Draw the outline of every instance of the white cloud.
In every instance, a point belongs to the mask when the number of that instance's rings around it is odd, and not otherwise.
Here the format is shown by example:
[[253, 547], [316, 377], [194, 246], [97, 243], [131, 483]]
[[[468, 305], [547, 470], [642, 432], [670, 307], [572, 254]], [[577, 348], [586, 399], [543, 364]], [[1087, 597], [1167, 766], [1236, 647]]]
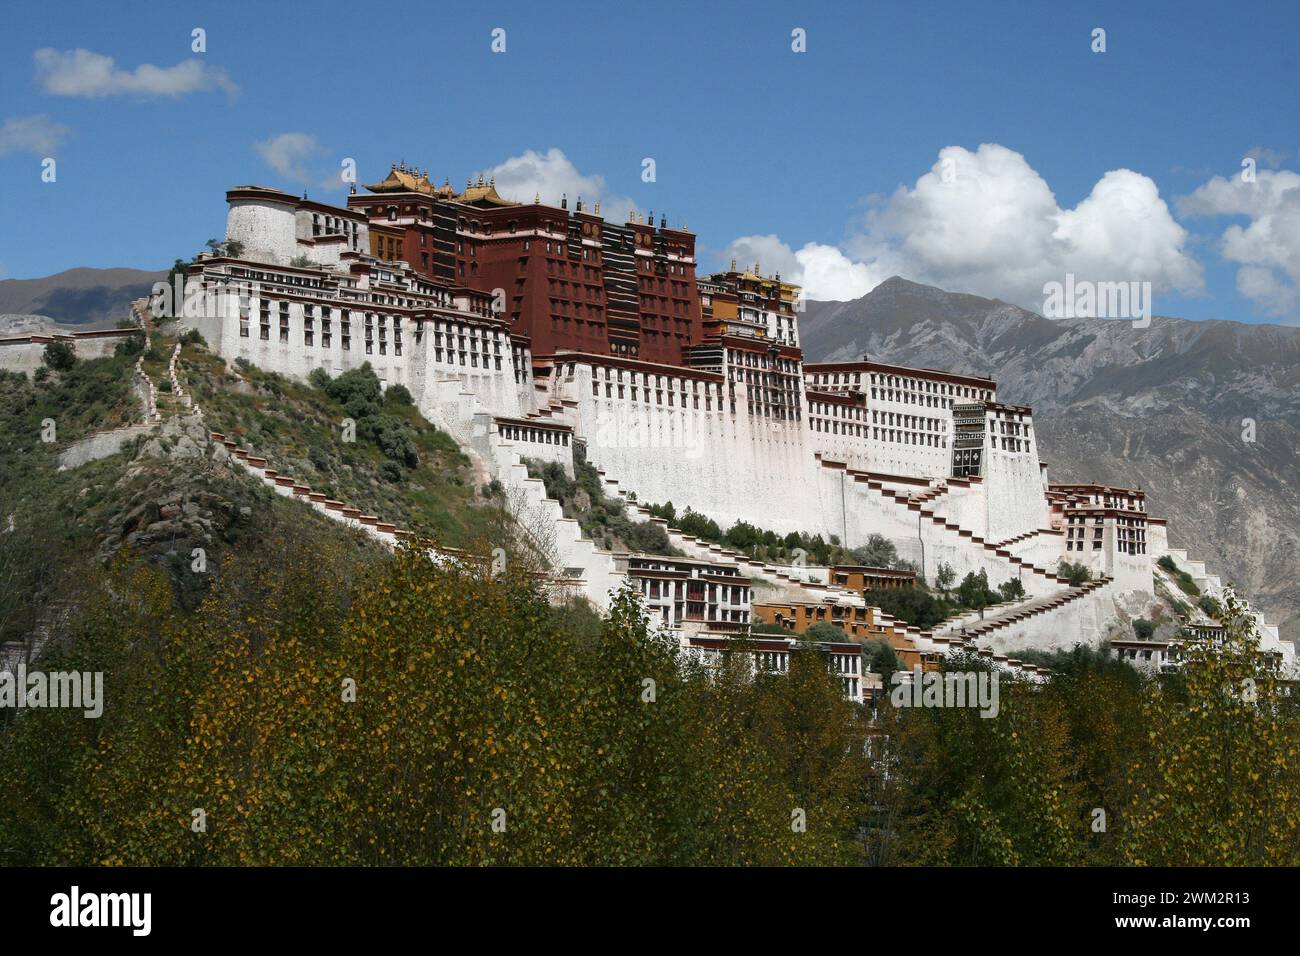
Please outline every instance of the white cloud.
[[893, 274], [945, 288], [1001, 298], [1039, 311], [1043, 307], [1043, 285], [1073, 273], [1078, 281], [1151, 281], [1154, 290], [1198, 294], [1203, 288], [1201, 266], [1184, 251], [1188, 233], [1173, 219], [1153, 180], [1129, 170], [1108, 171], [1094, 186], [1089, 196], [1072, 209], [1061, 209], [1048, 185], [1020, 154], [997, 144], [983, 144], [974, 152], [955, 145], [942, 149], [935, 164], [910, 187], [902, 186], [888, 197], [875, 197], [857, 230], [839, 248], [811, 243], [791, 254], [798, 269], [785, 278], [805, 284], [810, 299], [857, 297]]
[[254, 148], [268, 165], [283, 177], [300, 182], [309, 182], [320, 177], [308, 168], [307, 162], [321, 152], [322, 148], [314, 135], [297, 132], [281, 133], [267, 140], [255, 143]]
[[1268, 147], [1256, 146], [1247, 152], [1245, 156], [1256, 159], [1257, 164], [1271, 168], [1278, 168], [1286, 161], [1287, 157], [1283, 152]]
[[1200, 217], [1236, 216], [1249, 218], [1247, 225], [1233, 224], [1225, 228], [1220, 241], [1220, 251], [1224, 258], [1240, 265], [1236, 278], [1237, 289], [1244, 296], [1254, 302], [1268, 315], [1293, 321], [1300, 320], [1300, 174], [1289, 170], [1257, 170], [1254, 183], [1242, 181], [1240, 174], [1230, 178], [1214, 177], [1180, 200], [1178, 206], [1182, 215]]
[[37, 81], [45, 93], [62, 96], [93, 98], [122, 95], [177, 97], [196, 92], [221, 89], [232, 96], [239, 91], [224, 69], [209, 66], [197, 59], [186, 60], [170, 67], [141, 64], [134, 71], [116, 68], [113, 57], [82, 49], [62, 51], [43, 47], [34, 54]]
[[795, 281], [803, 286], [805, 296], [810, 299], [845, 301], [857, 298], [867, 293], [891, 274], [861, 262], [853, 262], [839, 248], [810, 242], [796, 252], [774, 235], [740, 237], [730, 244], [724, 255], [736, 259], [739, 268], [750, 268], [756, 265], [767, 275], [780, 274], [785, 281]]
[[593, 209], [597, 201], [602, 203], [602, 215], [611, 221], [622, 222], [633, 204], [628, 198], [611, 194], [603, 177], [599, 175], [583, 175], [559, 148], [551, 148], [544, 153], [528, 150], [495, 166], [475, 173], [476, 178], [480, 173], [486, 180], [495, 179], [497, 192], [505, 198], [526, 203], [539, 196], [542, 203], [559, 206], [562, 196], [566, 196], [571, 210], [580, 197], [586, 209]]
[[319, 142], [315, 135], [301, 132], [280, 133], [266, 140], [254, 143], [254, 148], [261, 157], [274, 171], [287, 180], [328, 190], [344, 189], [349, 185], [342, 178], [342, 165], [331, 167], [323, 155], [328, 152]]
[[8, 118], [0, 128], [0, 156], [15, 153], [29, 153], [44, 157], [53, 155], [60, 143], [72, 133], [69, 128], [42, 115]]

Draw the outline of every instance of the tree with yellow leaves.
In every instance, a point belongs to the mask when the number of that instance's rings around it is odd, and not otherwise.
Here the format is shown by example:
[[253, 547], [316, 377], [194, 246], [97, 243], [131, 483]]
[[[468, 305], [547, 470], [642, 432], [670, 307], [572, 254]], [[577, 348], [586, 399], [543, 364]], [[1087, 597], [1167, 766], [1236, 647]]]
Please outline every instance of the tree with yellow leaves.
[[1274, 663], [1261, 652], [1253, 617], [1230, 591], [1223, 602], [1222, 639], [1188, 641], [1180, 681], [1169, 682], [1148, 700], [1147, 751], [1131, 769], [1132, 796], [1124, 852], [1128, 863], [1168, 866], [1296, 865], [1300, 860], [1300, 719], [1295, 698], [1288, 695]]

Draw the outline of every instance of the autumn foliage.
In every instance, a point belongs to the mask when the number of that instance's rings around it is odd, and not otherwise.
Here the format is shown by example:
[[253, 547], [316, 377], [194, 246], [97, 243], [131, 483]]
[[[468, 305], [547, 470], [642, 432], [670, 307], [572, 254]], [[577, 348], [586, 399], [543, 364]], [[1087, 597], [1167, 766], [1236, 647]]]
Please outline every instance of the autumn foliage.
[[[105, 672], [105, 714], [95, 721], [69, 710], [30, 710], [0, 722], [0, 859], [9, 864], [202, 865], [884, 865], [1289, 864], [1300, 862], [1300, 717], [1234, 610], [1223, 645], [1192, 650], [1184, 674], [1160, 681], [1083, 650], [1059, 661], [1054, 678], [1042, 686], [1002, 681], [999, 715], [987, 720], [974, 709], [868, 709], [846, 702], [818, 653], [795, 653], [787, 676], [753, 675], [738, 653], [708, 671], [682, 657], [675, 641], [647, 629], [632, 593], [619, 594], [604, 618], [582, 603], [553, 607], [524, 566], [494, 576], [479, 565], [439, 566], [415, 550], [388, 556], [288, 538], [248, 562], [232, 562], [198, 609], [178, 612], [162, 573], [124, 557], [87, 582], [40, 663], [45, 669]], [[954, 669], [985, 666], [953, 659]]]
[[[438, 567], [415, 551], [361, 565], [337, 553], [288, 548], [235, 569], [194, 614], [172, 615], [168, 587], [156, 572], [122, 562], [96, 583], [47, 668], [105, 670], [107, 703], [99, 721], [66, 711], [30, 711], [0, 730], [0, 773], [6, 792], [26, 795], [0, 810], [0, 843], [8, 863], [161, 865], [248, 864], [611, 864], [853, 863], [860, 858], [854, 835], [861, 809], [864, 716], [847, 703], [815, 654], [787, 679], [749, 680], [738, 671], [708, 678], [680, 661], [675, 643], [647, 631], [630, 592], [619, 596], [607, 618], [549, 606], [528, 573], [489, 576], [478, 567]], [[206, 829], [195, 833], [195, 810], [202, 810]], [[804, 827], [791, 826], [795, 809], [803, 811]]]

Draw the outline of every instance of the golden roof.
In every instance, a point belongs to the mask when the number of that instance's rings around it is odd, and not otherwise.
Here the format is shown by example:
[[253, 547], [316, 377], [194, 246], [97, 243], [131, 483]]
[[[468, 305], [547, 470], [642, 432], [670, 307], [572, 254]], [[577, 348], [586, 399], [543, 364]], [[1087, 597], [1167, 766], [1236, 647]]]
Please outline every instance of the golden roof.
[[379, 183], [365, 186], [369, 191], [377, 193], [400, 192], [415, 192], [442, 198], [456, 198], [456, 194], [447, 181], [438, 188], [429, 181], [427, 169], [422, 172], [414, 168], [408, 168], [404, 162], [400, 164], [394, 163], [387, 178]]
[[421, 171], [402, 163], [394, 163], [387, 178], [381, 182], [365, 186], [370, 191], [376, 193], [414, 192], [442, 199], [448, 199], [463, 203], [496, 206], [512, 206], [520, 204], [504, 198], [496, 191], [494, 178], [485, 181], [481, 175], [476, 182], [469, 180], [463, 193], [457, 193], [446, 180], [442, 186], [435, 186], [429, 181], [427, 170]]
[[458, 197], [458, 201], [465, 203], [478, 203], [501, 206], [508, 206], [519, 205], [519, 203], [504, 198], [497, 193], [493, 179], [485, 183], [480, 175], [477, 185], [468, 185], [465, 191]]

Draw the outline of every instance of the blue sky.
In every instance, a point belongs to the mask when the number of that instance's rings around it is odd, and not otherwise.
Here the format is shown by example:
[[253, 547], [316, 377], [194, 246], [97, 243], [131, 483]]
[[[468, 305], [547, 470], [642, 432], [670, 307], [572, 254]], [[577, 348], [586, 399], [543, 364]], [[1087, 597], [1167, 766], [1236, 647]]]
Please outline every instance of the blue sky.
[[[1300, 3], [1256, 3], [1240, 9], [1205, 3], [933, 3], [375, 4], [189, 4], [19, 3], [0, 38], [0, 275], [20, 279], [80, 265], [161, 268], [224, 230], [224, 189], [252, 181], [342, 202], [346, 190], [333, 180], [344, 156], [356, 159], [362, 183], [381, 179], [393, 160], [406, 159], [457, 185], [484, 169], [515, 190], [584, 190], [619, 216], [630, 202], [697, 231], [706, 269], [740, 253], [836, 297], [858, 294], [889, 273], [1033, 305], [1042, 281], [1068, 271], [1095, 278], [1152, 280], [1157, 313], [1296, 324], [1300, 250], [1300, 98], [1294, 52], [1300, 32]], [[1239, 184], [1242, 158], [1254, 152], [1259, 173], [1251, 191]], [[947, 193], [937, 186], [944, 155], [962, 189]], [[57, 159], [57, 182], [40, 181], [45, 156]], [[206, 30], [207, 53], [191, 53], [193, 28]], [[492, 29], [506, 30], [506, 53], [491, 52]], [[791, 50], [795, 27], [806, 30], [806, 53]], [[1091, 50], [1096, 27], [1106, 29], [1106, 52]], [[655, 159], [655, 182], [641, 181], [646, 157]]]

